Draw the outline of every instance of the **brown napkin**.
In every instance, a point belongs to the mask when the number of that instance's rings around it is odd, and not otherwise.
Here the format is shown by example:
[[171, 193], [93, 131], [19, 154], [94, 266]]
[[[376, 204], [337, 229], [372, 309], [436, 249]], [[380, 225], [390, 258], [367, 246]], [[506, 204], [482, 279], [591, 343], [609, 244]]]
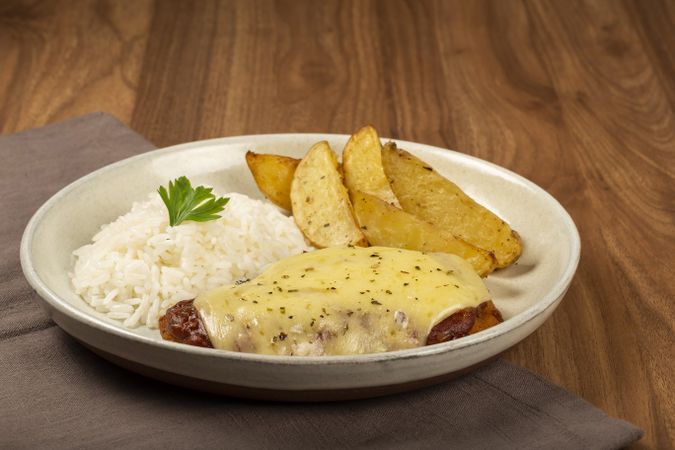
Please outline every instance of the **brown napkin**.
[[19, 241], [26, 223], [37, 208], [61, 187], [97, 168], [117, 160], [152, 149], [152, 145], [111, 116], [97, 113], [46, 127], [0, 138], [0, 277], [0, 448], [182, 448], [186, 447], [267, 448], [424, 448], [613, 449], [628, 445], [643, 436], [641, 430], [626, 422], [609, 417], [586, 402], [526, 370], [500, 360], [457, 381], [410, 393], [370, 400], [325, 404], [286, 404], [247, 401], [206, 395], [167, 385], [120, 369], [88, 351], [54, 325], [36, 303], [35, 294], [24, 279], [19, 262]]

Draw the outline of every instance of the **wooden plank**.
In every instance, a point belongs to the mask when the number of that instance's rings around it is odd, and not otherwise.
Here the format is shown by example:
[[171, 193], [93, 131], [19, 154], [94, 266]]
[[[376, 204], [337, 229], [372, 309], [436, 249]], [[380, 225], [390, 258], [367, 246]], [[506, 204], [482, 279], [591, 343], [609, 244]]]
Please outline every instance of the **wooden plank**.
[[134, 107], [139, 71], [145, 48], [145, 42], [153, 5], [147, 0], [128, 2], [75, 2], [61, 0], [36, 2], [20, 1], [0, 2], [0, 65], [0, 133], [8, 133], [42, 125], [90, 112], [101, 111], [110, 112], [127, 122]]

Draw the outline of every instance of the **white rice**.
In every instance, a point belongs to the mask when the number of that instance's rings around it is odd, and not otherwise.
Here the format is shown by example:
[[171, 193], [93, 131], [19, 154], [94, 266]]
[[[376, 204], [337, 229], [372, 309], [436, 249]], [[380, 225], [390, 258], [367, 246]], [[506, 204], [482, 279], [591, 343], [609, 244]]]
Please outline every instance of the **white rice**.
[[158, 319], [167, 309], [178, 301], [190, 299], [201, 293], [224, 284], [231, 284], [238, 280], [256, 277], [269, 264], [290, 256], [314, 249], [306, 241], [291, 217], [287, 217], [271, 204], [236, 193], [224, 194], [231, 199], [218, 220], [206, 222], [184, 222], [175, 227], [169, 226], [167, 209], [157, 193], [151, 193], [147, 201], [134, 203], [130, 212], [103, 227], [93, 238], [93, 242], [74, 251], [75, 262], [71, 280], [77, 294], [98, 311], [110, 318], [123, 321], [124, 326], [131, 328], [144, 325], [150, 328], [158, 328]]

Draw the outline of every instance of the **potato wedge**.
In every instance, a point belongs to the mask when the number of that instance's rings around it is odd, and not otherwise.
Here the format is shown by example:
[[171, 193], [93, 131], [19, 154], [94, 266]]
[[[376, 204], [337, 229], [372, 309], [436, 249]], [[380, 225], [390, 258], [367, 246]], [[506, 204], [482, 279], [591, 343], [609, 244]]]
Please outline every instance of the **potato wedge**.
[[383, 146], [382, 157], [383, 166], [391, 187], [399, 201], [403, 210], [451, 233], [456, 237], [494, 254], [498, 268], [505, 267], [514, 262], [522, 252], [522, 243], [517, 233], [511, 229], [507, 223], [486, 208], [474, 201], [452, 182], [443, 177], [427, 164], [405, 151], [397, 148], [392, 142]]
[[296, 170], [291, 185], [290, 196], [294, 218], [298, 226], [305, 236], [316, 246], [320, 248], [351, 245], [367, 246], [367, 240], [356, 223], [347, 190], [343, 184], [335, 154], [326, 141], [321, 141], [314, 145], [301, 161]]
[[258, 154], [251, 151], [246, 152], [246, 162], [252, 174], [259, 189], [271, 202], [291, 212], [290, 190], [292, 179], [300, 160], [293, 158], [279, 155], [267, 154]]
[[396, 206], [400, 206], [386, 178], [382, 164], [382, 158], [381, 154], [382, 146], [377, 131], [371, 126], [365, 126], [352, 135], [344, 148], [342, 157], [343, 163], [345, 184], [351, 195], [357, 191], [370, 194]]
[[364, 234], [372, 245], [400, 248], [428, 252], [437, 252], [450, 253], [460, 256], [469, 262], [480, 276], [485, 276], [493, 270], [496, 262], [492, 254], [455, 237], [450, 233], [440, 229], [372, 195], [357, 191], [352, 194], [352, 199], [355, 215]]

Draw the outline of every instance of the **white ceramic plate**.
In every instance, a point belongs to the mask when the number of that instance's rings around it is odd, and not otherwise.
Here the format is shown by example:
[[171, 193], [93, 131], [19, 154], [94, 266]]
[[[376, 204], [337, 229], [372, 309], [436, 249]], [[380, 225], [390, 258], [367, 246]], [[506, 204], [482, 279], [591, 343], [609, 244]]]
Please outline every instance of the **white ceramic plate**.
[[104, 357], [135, 371], [167, 381], [206, 390], [256, 398], [298, 400], [319, 400], [367, 397], [415, 388], [453, 377], [489, 360], [528, 336], [549, 317], [566, 292], [578, 264], [580, 245], [578, 233], [569, 215], [553, 197], [531, 182], [499, 166], [456, 152], [411, 142], [396, 141], [398, 145], [423, 159], [460, 186], [471, 196], [507, 220], [524, 240], [524, 252], [516, 265], [490, 275], [486, 283], [506, 321], [482, 332], [454, 341], [415, 349], [367, 355], [320, 357], [286, 357], [249, 354], [208, 349], [162, 341], [158, 331], [145, 328], [130, 330], [96, 312], [74, 293], [69, 282], [73, 250], [89, 242], [99, 227], [129, 210], [133, 201], [142, 200], [159, 186], [181, 175], [186, 175], [196, 184], [210, 184], [219, 192], [238, 191], [255, 198], [262, 198], [246, 166], [244, 155], [246, 150], [301, 157], [314, 142], [325, 139], [339, 152], [349, 136], [316, 134], [281, 134], [233, 137], [184, 144], [143, 154], [100, 169], [74, 182], [56, 194], [39, 209], [28, 224], [21, 243], [21, 262], [26, 277], [54, 321], [65, 331]]

